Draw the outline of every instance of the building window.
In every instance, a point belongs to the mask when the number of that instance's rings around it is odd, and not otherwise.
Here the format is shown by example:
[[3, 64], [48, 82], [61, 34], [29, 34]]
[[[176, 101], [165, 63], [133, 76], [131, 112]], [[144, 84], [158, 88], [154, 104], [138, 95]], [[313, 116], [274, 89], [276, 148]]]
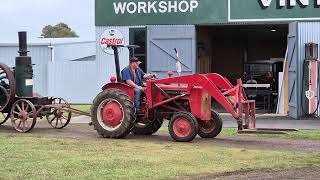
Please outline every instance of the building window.
[[[137, 57], [142, 63], [140, 66], [140, 68], [146, 72], [147, 72], [147, 59], [146, 40], [146, 28], [131, 28], [129, 32], [130, 45], [137, 45], [141, 47], [136, 49], [135, 48], [134, 56]], [[134, 52], [130, 51], [130, 57], [132, 57], [133, 55], [133, 53]]]

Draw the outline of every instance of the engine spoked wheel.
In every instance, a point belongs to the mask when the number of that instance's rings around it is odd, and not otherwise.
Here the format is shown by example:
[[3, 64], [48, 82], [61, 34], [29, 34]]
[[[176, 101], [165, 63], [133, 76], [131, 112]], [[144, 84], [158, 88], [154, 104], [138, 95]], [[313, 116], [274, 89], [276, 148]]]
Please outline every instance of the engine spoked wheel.
[[202, 121], [204, 120], [199, 121], [199, 130], [198, 135], [203, 138], [213, 138], [219, 135], [222, 129], [223, 124], [222, 121], [221, 117], [219, 115], [216, 111], [212, 111], [211, 114], [211, 120], [207, 121]]
[[182, 142], [189, 142], [193, 140], [196, 136], [198, 132], [199, 127], [198, 122], [194, 116], [190, 113], [188, 112], [178, 112], [180, 113], [175, 113], [172, 117], [169, 124], [169, 132], [171, 136], [175, 141]]
[[4, 124], [10, 117], [10, 114], [8, 113], [2, 113], [1, 111], [0, 116], [0, 125]]
[[4, 109], [8, 109], [8, 105], [10, 109], [10, 107], [14, 100], [15, 94], [15, 89], [16, 85], [15, 84], [15, 80], [13, 72], [11, 71], [9, 67], [4, 64], [0, 63], [0, 111], [3, 111]]
[[45, 116], [48, 122], [53, 128], [57, 129], [61, 129], [67, 126], [70, 122], [72, 115], [73, 114], [65, 109], [70, 107], [70, 104], [65, 100], [61, 98], [56, 98], [52, 99], [52, 105], [56, 105], [60, 108], [51, 108], [51, 112]]
[[12, 123], [13, 128], [17, 131], [22, 133], [26, 133], [32, 130], [34, 127], [35, 126], [37, 117], [36, 116], [36, 110], [35, 106], [31, 102], [27, 100], [22, 99], [17, 101], [13, 104], [10, 114], [10, 118]]

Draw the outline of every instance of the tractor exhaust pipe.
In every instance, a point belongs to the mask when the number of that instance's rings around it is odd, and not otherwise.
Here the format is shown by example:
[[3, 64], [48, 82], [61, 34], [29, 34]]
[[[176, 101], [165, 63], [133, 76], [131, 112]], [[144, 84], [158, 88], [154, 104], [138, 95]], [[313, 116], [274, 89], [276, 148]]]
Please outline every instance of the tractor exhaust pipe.
[[114, 52], [115, 63], [116, 71], [117, 78], [117, 82], [120, 82], [122, 78], [121, 79], [120, 69], [119, 56], [118, 47], [116, 46], [112, 46], [112, 48]]
[[16, 63], [15, 69], [16, 89], [16, 93], [18, 97], [32, 97], [33, 95], [33, 73], [31, 57], [27, 56], [28, 52], [27, 47], [27, 33], [25, 32], [20, 32], [18, 33], [19, 39], [19, 52], [18, 50], [19, 55], [15, 60], [15, 65]]

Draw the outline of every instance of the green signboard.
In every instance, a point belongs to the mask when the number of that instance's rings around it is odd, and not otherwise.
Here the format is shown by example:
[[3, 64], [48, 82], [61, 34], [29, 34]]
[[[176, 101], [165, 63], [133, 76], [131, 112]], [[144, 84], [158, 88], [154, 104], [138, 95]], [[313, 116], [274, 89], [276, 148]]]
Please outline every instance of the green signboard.
[[242, 22], [251, 21], [255, 22], [260, 21], [285, 21], [308, 20], [320, 20], [320, 0], [229, 0], [229, 16], [228, 20], [232, 22], [238, 21]]
[[226, 22], [227, 18], [228, 0], [96, 0], [95, 24], [98, 26], [111, 26], [122, 25], [126, 26], [133, 25], [145, 25], [154, 24], [158, 25], [167, 24], [208, 24]]
[[114, 26], [147, 25], [169, 25], [190, 24], [201, 25], [234, 22], [251, 22], [268, 21], [272, 22], [277, 21], [315, 20], [320, 20], [320, 0], [96, 0], [95, 22], [97, 26]]

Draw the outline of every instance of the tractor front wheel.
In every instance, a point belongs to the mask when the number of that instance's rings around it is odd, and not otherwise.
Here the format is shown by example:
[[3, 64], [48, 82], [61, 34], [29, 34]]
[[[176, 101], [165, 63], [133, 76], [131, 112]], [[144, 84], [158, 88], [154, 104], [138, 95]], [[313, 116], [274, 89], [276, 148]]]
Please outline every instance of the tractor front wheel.
[[178, 112], [180, 113], [175, 113], [172, 117], [169, 124], [169, 132], [171, 136], [175, 141], [182, 142], [189, 142], [193, 140], [196, 136], [198, 132], [199, 127], [198, 122], [194, 116], [190, 113], [186, 112]]
[[216, 111], [212, 111], [211, 116], [211, 120], [207, 121], [202, 121], [204, 120], [199, 121], [199, 130], [198, 135], [203, 138], [213, 138], [219, 135], [222, 129], [222, 124], [223, 126], [222, 120], [218, 113]]
[[92, 123], [99, 134], [105, 138], [123, 138], [129, 134], [132, 127], [133, 127], [135, 120], [134, 106], [129, 96], [122, 91], [115, 89], [107, 89], [99, 94], [94, 100], [91, 110], [92, 114]]

